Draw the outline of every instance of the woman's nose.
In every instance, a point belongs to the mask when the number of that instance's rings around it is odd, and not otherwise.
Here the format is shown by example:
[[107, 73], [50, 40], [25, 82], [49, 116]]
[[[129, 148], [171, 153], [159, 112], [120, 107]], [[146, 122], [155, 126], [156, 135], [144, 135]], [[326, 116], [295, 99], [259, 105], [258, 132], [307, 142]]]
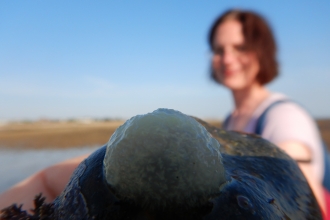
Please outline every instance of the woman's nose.
[[235, 55], [234, 55], [233, 51], [228, 50], [224, 50], [222, 60], [224, 65], [225, 64], [231, 64], [234, 60]]

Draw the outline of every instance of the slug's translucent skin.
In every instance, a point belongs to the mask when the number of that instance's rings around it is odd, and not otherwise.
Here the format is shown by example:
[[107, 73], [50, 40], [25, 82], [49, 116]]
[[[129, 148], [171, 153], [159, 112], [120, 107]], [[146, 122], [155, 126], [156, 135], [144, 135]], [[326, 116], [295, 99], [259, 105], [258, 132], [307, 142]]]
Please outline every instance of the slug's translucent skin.
[[219, 186], [226, 182], [220, 149], [220, 145], [218, 141], [212, 137], [206, 129], [192, 118], [177, 111], [165, 109], [161, 109], [148, 114], [134, 117], [118, 128], [109, 141], [107, 145], [106, 155], [104, 160], [105, 174], [106, 180], [121, 197], [127, 199], [137, 201], [144, 206], [151, 207], [164, 207], [181, 205], [188, 206], [197, 206], [203, 201], [207, 201], [209, 195], [219, 191]]
[[226, 131], [213, 127], [202, 121], [183, 114], [177, 111], [166, 109], [158, 109], [152, 113], [136, 116], [129, 120], [116, 131], [110, 139], [108, 144], [99, 149], [79, 165], [63, 193], [53, 203], [53, 211], [52, 218], [61, 219], [196, 219], [214, 220], [219, 219], [321, 219], [321, 214], [315, 198], [305, 178], [294, 161], [274, 145], [256, 136]]

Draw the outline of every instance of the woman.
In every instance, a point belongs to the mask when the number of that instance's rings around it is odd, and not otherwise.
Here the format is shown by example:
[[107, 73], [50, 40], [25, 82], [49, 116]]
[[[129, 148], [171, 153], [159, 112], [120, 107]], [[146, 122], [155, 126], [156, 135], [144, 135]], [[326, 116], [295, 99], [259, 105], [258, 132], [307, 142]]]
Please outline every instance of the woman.
[[[225, 129], [240, 131], [250, 133], [255, 133], [257, 121], [259, 117], [267, 107], [276, 101], [287, 99], [284, 95], [271, 92], [264, 86], [278, 76], [278, 68], [276, 60], [276, 44], [272, 32], [265, 20], [259, 15], [253, 12], [247, 11], [230, 10], [219, 17], [214, 23], [210, 30], [209, 37], [209, 45], [213, 54], [211, 64], [211, 77], [218, 83], [231, 90], [234, 102], [234, 109], [224, 124]], [[322, 187], [323, 173], [324, 173], [322, 145], [319, 133], [316, 125], [312, 118], [299, 106], [292, 102], [286, 102], [272, 108], [267, 115], [265, 119], [264, 127], [261, 133], [262, 137], [276, 144], [294, 159], [297, 161], [299, 166], [306, 177], [323, 211], [326, 212], [324, 196]]]

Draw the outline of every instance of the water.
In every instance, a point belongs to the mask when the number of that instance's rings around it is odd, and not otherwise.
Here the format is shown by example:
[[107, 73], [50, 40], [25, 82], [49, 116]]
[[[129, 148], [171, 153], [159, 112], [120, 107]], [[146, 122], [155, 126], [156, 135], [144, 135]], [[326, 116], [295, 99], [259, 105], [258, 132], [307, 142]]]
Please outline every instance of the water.
[[0, 194], [4, 191], [27, 177], [44, 168], [70, 158], [94, 152], [98, 147], [85, 147], [83, 148], [77, 148], [53, 150], [54, 149], [42, 150], [16, 150], [0, 149]]

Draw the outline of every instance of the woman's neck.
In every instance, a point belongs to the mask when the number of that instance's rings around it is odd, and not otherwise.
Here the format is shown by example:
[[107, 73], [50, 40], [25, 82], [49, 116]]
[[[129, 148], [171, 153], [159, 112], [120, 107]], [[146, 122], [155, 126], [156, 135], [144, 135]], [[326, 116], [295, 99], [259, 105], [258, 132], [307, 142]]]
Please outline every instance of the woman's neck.
[[242, 112], [242, 113], [247, 111], [249, 112], [254, 109], [263, 101], [270, 95], [270, 93], [265, 87], [258, 84], [255, 84], [251, 86], [250, 87], [239, 90], [233, 90], [232, 92], [235, 104], [235, 111]]
[[256, 84], [241, 90], [233, 90], [232, 92], [234, 99], [235, 104], [235, 108], [232, 114], [228, 125], [228, 129], [231, 130], [244, 131], [248, 124], [255, 109], [271, 94], [265, 87], [258, 84]]

